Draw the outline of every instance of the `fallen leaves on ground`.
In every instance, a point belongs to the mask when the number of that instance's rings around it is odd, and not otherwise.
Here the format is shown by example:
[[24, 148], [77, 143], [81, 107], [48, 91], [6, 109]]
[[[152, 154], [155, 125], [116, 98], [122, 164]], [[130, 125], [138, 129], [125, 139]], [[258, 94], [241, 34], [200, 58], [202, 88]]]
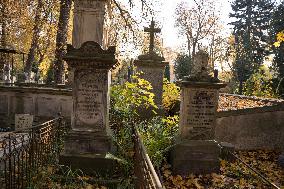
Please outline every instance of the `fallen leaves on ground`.
[[[191, 174], [186, 177], [183, 177], [179, 175], [172, 175], [170, 164], [164, 164], [161, 169], [163, 177], [163, 183], [167, 189], [217, 189], [232, 189], [236, 188], [247, 189], [267, 189], [272, 187], [267, 183], [262, 180], [254, 173], [238, 161], [231, 163], [221, 159], [221, 167], [219, 173], [215, 173], [204, 175], [195, 175]], [[278, 186], [284, 187], [284, 172], [277, 164], [277, 160], [279, 153], [272, 151], [262, 150], [257, 151], [239, 151], [237, 154], [240, 158], [255, 169], [260, 173], [266, 178]]]
[[277, 104], [277, 102], [270, 101], [257, 99], [252, 99], [244, 97], [238, 96], [220, 95], [218, 110], [219, 111], [225, 111], [234, 110], [251, 108], [268, 106], [272, 106]]

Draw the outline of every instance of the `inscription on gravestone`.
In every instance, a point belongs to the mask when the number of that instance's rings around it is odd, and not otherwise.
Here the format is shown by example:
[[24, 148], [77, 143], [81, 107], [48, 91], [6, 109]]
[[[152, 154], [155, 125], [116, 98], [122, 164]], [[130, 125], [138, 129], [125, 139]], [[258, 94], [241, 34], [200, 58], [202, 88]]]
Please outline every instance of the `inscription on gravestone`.
[[191, 93], [189, 102], [186, 106], [186, 114], [188, 114], [187, 123], [189, 125], [195, 129], [204, 128], [211, 128], [214, 120], [215, 112], [216, 95], [214, 90], [207, 89], [205, 90], [191, 89], [192, 93]]
[[[103, 84], [105, 79], [107, 79], [102, 75], [104, 74], [96, 73], [91, 73], [93, 74], [87, 73], [89, 74], [81, 74], [77, 88], [76, 111], [76, 118], [78, 124], [80, 125], [84, 124], [84, 127], [90, 127], [90, 129], [99, 129], [103, 128], [104, 118], [104, 113], [103, 90]], [[97, 128], [94, 128], [94, 124], [95, 126]]]
[[183, 138], [190, 139], [201, 139], [206, 140], [214, 138], [214, 127], [216, 118], [215, 117], [216, 110], [218, 99], [218, 93], [216, 89], [204, 88], [184, 88], [182, 94], [183, 92], [183, 101], [181, 119], [181, 131], [182, 129], [181, 135]]
[[27, 114], [15, 114], [15, 130], [16, 130], [32, 127], [33, 119], [33, 115]]

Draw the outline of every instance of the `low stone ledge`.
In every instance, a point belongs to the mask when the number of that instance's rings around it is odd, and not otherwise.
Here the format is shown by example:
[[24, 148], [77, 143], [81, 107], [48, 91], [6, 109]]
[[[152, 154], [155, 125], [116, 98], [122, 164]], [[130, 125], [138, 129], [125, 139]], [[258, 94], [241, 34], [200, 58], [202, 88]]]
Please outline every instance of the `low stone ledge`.
[[0, 86], [0, 92], [10, 92], [27, 93], [45, 94], [57, 95], [61, 95], [72, 96], [72, 89], [59, 88], [45, 87], [37, 87], [19, 86]]
[[235, 116], [251, 114], [265, 113], [268, 112], [284, 111], [284, 103], [283, 103], [276, 105], [272, 106], [256, 107], [252, 108], [238, 109], [234, 110], [222, 111], [217, 112], [217, 117], [220, 118], [224, 117]]

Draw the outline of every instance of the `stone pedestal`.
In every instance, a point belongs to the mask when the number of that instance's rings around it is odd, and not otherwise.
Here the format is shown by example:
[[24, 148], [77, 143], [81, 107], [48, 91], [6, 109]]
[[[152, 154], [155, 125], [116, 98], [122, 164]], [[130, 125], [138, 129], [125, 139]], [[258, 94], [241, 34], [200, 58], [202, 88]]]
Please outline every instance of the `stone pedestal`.
[[204, 174], [218, 171], [220, 167], [219, 158], [221, 150], [216, 141], [214, 141], [216, 117], [216, 114], [218, 105], [219, 89], [226, 85], [222, 83], [205, 82], [189, 81], [181, 81], [181, 88], [182, 89], [181, 96], [180, 119], [179, 131], [180, 133], [179, 144], [175, 146], [172, 152], [172, 160], [173, 170], [175, 174], [187, 175], [191, 173], [198, 174]]
[[115, 47], [111, 47], [107, 50], [103, 50], [97, 42], [85, 42], [78, 50], [68, 45], [66, 57], [64, 58], [70, 67], [74, 70], [73, 103], [73, 109], [71, 121], [72, 130], [66, 138], [65, 143], [64, 151], [60, 158], [61, 163], [75, 168], [79, 168], [84, 171], [100, 171], [102, 166], [100, 162], [109, 162], [105, 170], [107, 170], [109, 165], [113, 164], [112, 160], [108, 159], [104, 159], [107, 153], [112, 151], [112, 147], [110, 135], [108, 107], [109, 109], [109, 89], [111, 77], [110, 76], [110, 70], [116, 63], [114, 55], [115, 51]]
[[220, 165], [218, 157], [220, 153], [220, 149], [216, 141], [212, 140], [187, 140], [189, 141], [184, 141], [180, 144], [177, 144], [172, 152], [172, 161], [173, 173], [176, 174], [187, 176], [191, 173], [198, 174], [205, 174], [214, 172], [218, 172], [220, 169]]
[[165, 69], [165, 66], [168, 65], [168, 62], [164, 62], [164, 58], [157, 56], [159, 55], [154, 54], [153, 56], [146, 55], [142, 55], [137, 58], [139, 59], [134, 61], [134, 64], [136, 68], [136, 72], [140, 74], [139, 77], [146, 80], [150, 82], [153, 88], [154, 97], [154, 101], [160, 110], [161, 113], [162, 111], [162, 105], [163, 85], [163, 81]]

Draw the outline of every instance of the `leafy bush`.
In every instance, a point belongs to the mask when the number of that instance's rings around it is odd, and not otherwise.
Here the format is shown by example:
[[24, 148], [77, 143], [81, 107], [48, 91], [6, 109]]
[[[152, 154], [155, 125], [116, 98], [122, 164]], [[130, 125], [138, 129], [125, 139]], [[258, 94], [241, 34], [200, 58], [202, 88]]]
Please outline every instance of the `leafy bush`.
[[132, 76], [133, 83], [127, 82], [122, 85], [113, 85], [111, 88], [111, 120], [112, 124], [116, 124], [126, 122], [130, 122], [130, 120], [135, 121], [140, 116], [137, 112], [138, 108], [153, 109], [157, 108], [154, 102], [154, 94], [151, 92], [152, 88], [151, 84], [147, 81], [138, 77], [139, 76]]
[[251, 77], [246, 81], [245, 86], [245, 90], [244, 95], [251, 96], [265, 97], [270, 98], [277, 97], [277, 96], [273, 89], [272, 82], [272, 76], [267, 67], [263, 66], [261, 66], [257, 72], [251, 75]]
[[173, 115], [176, 111], [177, 110], [178, 112], [179, 108], [180, 88], [176, 85], [175, 84], [170, 82], [166, 79], [164, 79], [163, 88], [163, 97], [162, 101], [164, 109], [168, 112], [168, 115]]
[[115, 155], [119, 161], [121, 166], [122, 174], [124, 174], [124, 181], [128, 182], [123, 184], [126, 185], [131, 186], [131, 180], [133, 177], [133, 163], [134, 147], [132, 137], [132, 128], [133, 124], [139, 122], [140, 118], [138, 112], [139, 108], [148, 109], [150, 111], [158, 107], [154, 104], [154, 94], [151, 92], [152, 88], [151, 84], [147, 81], [136, 76], [132, 76], [132, 82], [126, 82], [121, 85], [113, 85], [111, 88], [111, 94], [110, 92], [111, 100], [110, 119], [110, 123], [111, 127], [114, 132], [112, 137], [115, 145], [116, 143], [117, 151]]
[[175, 136], [177, 135], [178, 131], [178, 125], [179, 119], [178, 115], [173, 117], [169, 117], [165, 118], [157, 117], [153, 118], [151, 121], [147, 121], [141, 122], [138, 126], [139, 133], [140, 133], [143, 140], [143, 142], [146, 147], [148, 153], [152, 162], [155, 167], [161, 167], [162, 162], [166, 160], [167, 154], [174, 143]]

